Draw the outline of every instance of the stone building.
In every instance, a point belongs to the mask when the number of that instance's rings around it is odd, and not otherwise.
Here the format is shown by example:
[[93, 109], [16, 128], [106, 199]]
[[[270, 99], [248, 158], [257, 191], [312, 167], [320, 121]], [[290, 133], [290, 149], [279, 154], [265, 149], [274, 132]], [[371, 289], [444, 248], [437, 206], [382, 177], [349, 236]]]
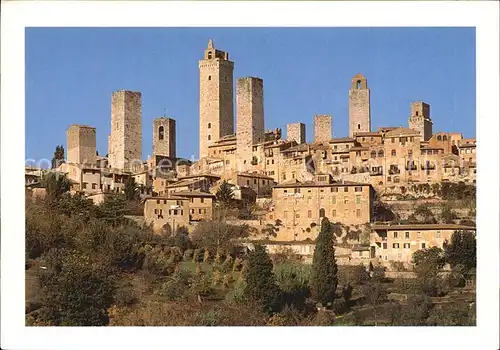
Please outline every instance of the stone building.
[[157, 164], [162, 160], [155, 157], [165, 157], [175, 162], [176, 156], [176, 123], [174, 119], [166, 117], [161, 117], [153, 120], [153, 158]]
[[208, 156], [209, 146], [223, 137], [234, 133], [233, 102], [233, 75], [234, 63], [229, 60], [229, 54], [214, 48], [213, 41], [209, 40], [207, 49], [205, 50], [204, 59], [199, 61], [200, 87], [200, 133], [199, 138], [200, 152], [199, 157], [202, 158]]
[[320, 225], [323, 218], [327, 217], [332, 222], [339, 222], [345, 225], [362, 225], [370, 222], [372, 209], [373, 193], [371, 185], [361, 183], [335, 182], [329, 174], [318, 174], [313, 181], [307, 182], [292, 181], [278, 185], [273, 188], [273, 196], [274, 210], [271, 214], [272, 220], [280, 220], [282, 227], [280, 227], [278, 240], [303, 240], [307, 238], [315, 239], [318, 231], [313, 229]]
[[298, 143], [299, 144], [305, 143], [306, 141], [306, 127], [304, 123], [290, 123], [292, 124], [287, 124], [287, 141], [294, 141]]
[[256, 162], [253, 156], [253, 145], [264, 141], [265, 132], [264, 123], [263, 84], [263, 79], [252, 77], [246, 77], [237, 79], [236, 100], [237, 115], [236, 120], [237, 125], [236, 136], [237, 150], [236, 155], [238, 171], [247, 171]]
[[356, 74], [351, 81], [351, 87], [349, 90], [349, 137], [353, 138], [355, 134], [361, 132], [371, 132], [370, 99], [370, 91], [367, 86], [367, 79], [361, 74]]
[[243, 187], [248, 187], [254, 190], [257, 196], [264, 196], [271, 195], [273, 185], [275, 185], [273, 178], [262, 174], [256, 173], [238, 173], [236, 177], [236, 181], [234, 181], [238, 186]]
[[316, 115], [314, 118], [314, 143], [329, 142], [332, 138], [332, 119], [331, 115]]
[[144, 219], [147, 225], [152, 225], [155, 232], [159, 232], [168, 224], [174, 233], [179, 227], [189, 227], [189, 199], [173, 196], [171, 197], [158, 197], [146, 198], [144, 202]]
[[90, 166], [96, 165], [96, 131], [95, 127], [80, 125], [71, 125], [67, 131], [67, 163], [84, 164]]
[[409, 128], [418, 131], [421, 136], [423, 141], [428, 141], [432, 136], [432, 126], [433, 124], [430, 117], [430, 105], [426, 103], [421, 101], [412, 102], [411, 107], [411, 114], [409, 118]]
[[122, 170], [136, 170], [137, 167], [142, 167], [142, 120], [141, 93], [137, 92], [122, 90], [112, 93], [111, 120], [111, 133], [108, 140], [108, 163], [110, 167]]
[[469, 226], [452, 224], [422, 224], [400, 225], [397, 224], [393, 225], [374, 225], [373, 228], [374, 233], [371, 239], [371, 245], [375, 247], [375, 255], [383, 261], [399, 261], [407, 264], [411, 263], [412, 254], [418, 250], [434, 247], [443, 248], [443, 244], [445, 240], [450, 241], [451, 237], [456, 230], [467, 230], [475, 232], [477, 228]]

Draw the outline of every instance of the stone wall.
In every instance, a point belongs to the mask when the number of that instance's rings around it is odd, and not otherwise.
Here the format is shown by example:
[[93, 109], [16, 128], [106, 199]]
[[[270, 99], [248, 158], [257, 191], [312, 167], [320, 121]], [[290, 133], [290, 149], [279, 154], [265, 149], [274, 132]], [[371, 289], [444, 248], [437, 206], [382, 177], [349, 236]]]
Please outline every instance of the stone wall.
[[154, 119], [153, 124], [153, 157], [159, 155], [168, 157], [173, 160], [176, 158], [176, 124], [174, 119], [165, 117]]
[[299, 144], [305, 143], [306, 141], [306, 127], [304, 123], [290, 123], [292, 124], [287, 124], [287, 140], [290, 141], [295, 141]]
[[314, 118], [314, 142], [329, 142], [332, 138], [332, 117], [329, 115], [316, 115]]
[[356, 132], [370, 132], [371, 127], [370, 112], [370, 91], [367, 86], [367, 81], [365, 77], [359, 74], [352, 78], [351, 87], [349, 91], [349, 137], [353, 137]]
[[200, 159], [208, 155], [208, 146], [222, 137], [234, 133], [233, 102], [233, 77], [234, 63], [230, 61], [227, 53], [217, 50], [213, 46], [212, 40], [205, 51], [204, 59], [199, 61], [200, 81], [200, 133], [199, 137], [200, 153], [199, 155]]
[[109, 164], [112, 168], [127, 170], [131, 169], [133, 166], [132, 162], [139, 164], [142, 158], [142, 116], [141, 93], [132, 91], [120, 90], [112, 94], [111, 119], [111, 134], [109, 138], [109, 154], [108, 158]]
[[67, 131], [67, 159], [68, 163], [92, 165], [96, 165], [96, 129], [90, 126], [76, 125], [72, 125]]

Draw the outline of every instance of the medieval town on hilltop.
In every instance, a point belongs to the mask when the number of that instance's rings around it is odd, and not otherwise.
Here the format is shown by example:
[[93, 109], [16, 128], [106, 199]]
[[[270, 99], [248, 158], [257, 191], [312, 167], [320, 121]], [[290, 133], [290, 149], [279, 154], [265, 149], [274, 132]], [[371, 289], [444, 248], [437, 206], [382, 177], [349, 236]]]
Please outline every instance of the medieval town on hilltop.
[[[153, 151], [150, 159], [142, 160], [142, 131], [141, 92], [120, 90], [113, 93], [111, 99], [111, 133], [108, 137], [108, 154], [104, 157], [96, 154], [96, 127], [72, 124], [67, 131], [67, 159], [54, 170], [65, 174], [71, 182], [71, 192], [83, 194], [98, 204], [110, 193], [123, 192], [128, 178], [134, 177], [144, 208], [143, 221], [160, 232], [167, 224], [174, 228], [184, 225], [190, 232], [200, 221], [213, 219], [217, 203], [216, 194], [222, 183], [229, 183], [235, 199], [257, 208], [250, 218], [226, 218], [235, 222], [245, 223], [254, 229], [253, 240], [265, 241], [269, 251], [286, 246], [307, 257], [311, 256], [322, 218], [326, 217], [343, 228], [337, 236], [337, 261], [341, 264], [375, 261], [382, 263], [393, 261], [410, 263], [412, 254], [419, 249], [442, 245], [457, 230], [475, 230], [474, 220], [464, 209], [456, 220], [434, 223], [395, 223], [379, 217], [380, 201], [391, 204], [401, 217], [410, 215], [416, 201], [426, 201], [430, 207], [440, 200], [435, 195], [443, 184], [476, 186], [476, 140], [463, 138], [459, 132], [433, 132], [430, 105], [424, 101], [411, 102], [407, 127], [391, 126], [372, 129], [370, 111], [370, 92], [367, 79], [361, 74], [354, 75], [346, 92], [349, 108], [349, 136], [332, 138], [332, 115], [316, 115], [313, 120], [314, 142], [306, 143], [306, 124], [300, 123], [286, 124], [286, 135], [279, 129], [265, 130], [263, 80], [257, 77], [236, 78], [236, 100], [234, 96], [233, 63], [226, 52], [216, 48], [210, 39], [199, 64], [199, 161], [194, 161], [178, 157], [176, 146], [176, 119], [161, 117], [153, 120]], [[42, 175], [41, 169], [26, 168], [26, 187], [35, 187]]]

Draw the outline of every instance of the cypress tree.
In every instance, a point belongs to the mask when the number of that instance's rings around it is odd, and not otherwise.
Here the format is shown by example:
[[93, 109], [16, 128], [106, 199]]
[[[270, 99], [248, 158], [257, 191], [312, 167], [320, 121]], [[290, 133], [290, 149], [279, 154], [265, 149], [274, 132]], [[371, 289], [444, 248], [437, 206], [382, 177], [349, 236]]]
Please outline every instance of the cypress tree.
[[248, 298], [261, 304], [266, 312], [273, 312], [278, 310], [280, 298], [280, 291], [273, 272], [273, 265], [271, 259], [262, 245], [256, 245], [254, 250], [249, 253], [248, 265], [244, 276], [246, 284], [245, 290], [245, 294]]
[[325, 217], [321, 224], [321, 230], [316, 240], [316, 245], [313, 257], [313, 261], [310, 285], [312, 298], [323, 305], [327, 305], [329, 303], [333, 303], [338, 282], [337, 271], [338, 270], [335, 257], [335, 252], [333, 244], [333, 230], [329, 220]]

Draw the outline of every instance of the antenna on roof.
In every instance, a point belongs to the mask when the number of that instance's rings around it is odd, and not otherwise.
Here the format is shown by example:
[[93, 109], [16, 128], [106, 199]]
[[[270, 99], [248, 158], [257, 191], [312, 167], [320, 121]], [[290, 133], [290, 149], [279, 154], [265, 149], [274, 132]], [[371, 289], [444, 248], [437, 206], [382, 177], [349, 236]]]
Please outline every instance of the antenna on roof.
[[166, 117], [166, 108], [164, 108], [164, 117]]

